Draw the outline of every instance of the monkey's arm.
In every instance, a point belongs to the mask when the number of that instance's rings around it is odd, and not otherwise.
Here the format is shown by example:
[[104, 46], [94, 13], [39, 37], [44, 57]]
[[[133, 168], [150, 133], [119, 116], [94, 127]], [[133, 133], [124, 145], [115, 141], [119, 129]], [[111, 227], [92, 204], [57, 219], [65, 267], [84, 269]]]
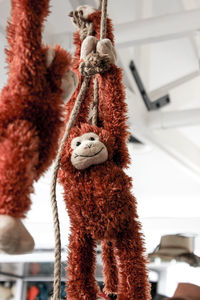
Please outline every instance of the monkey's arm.
[[127, 116], [126, 117], [127, 110], [127, 106], [125, 102], [125, 93], [124, 86], [122, 80], [122, 70], [115, 65], [111, 65], [111, 68], [106, 72], [99, 75], [99, 85], [100, 105], [99, 103], [100, 114], [102, 118], [103, 127], [107, 130], [112, 133], [116, 140], [115, 145], [114, 155], [113, 159], [116, 164], [121, 167], [126, 167], [129, 161], [128, 151], [126, 144], [128, 136], [127, 125], [126, 126]]
[[[79, 6], [75, 11], [70, 13], [73, 22], [78, 29], [78, 31], [76, 32], [80, 33], [80, 31], [81, 23], [86, 22], [92, 23], [93, 27], [93, 30], [92, 35], [96, 37], [98, 39], [100, 39], [101, 13], [102, 12], [88, 5], [82, 5], [84, 6]], [[113, 27], [111, 19], [107, 18], [107, 31], [106, 38], [110, 39], [112, 43], [113, 44], [114, 44]]]
[[0, 249], [8, 253], [17, 254], [33, 250], [34, 245], [34, 241], [20, 220], [26, 213], [30, 207], [30, 194], [33, 190], [33, 184], [34, 180], [38, 179], [51, 163], [57, 152], [58, 140], [62, 123], [62, 92], [61, 87], [62, 77], [69, 68], [71, 57], [67, 52], [58, 47], [54, 49], [54, 57], [48, 62], [47, 56], [50, 52], [42, 44], [42, 29], [44, 20], [49, 11], [49, 0], [11, 0], [11, 18], [8, 28], [8, 36], [9, 50], [7, 50], [7, 61], [9, 65], [8, 81], [1, 94], [0, 103], [0, 226]]
[[[94, 36], [100, 39], [100, 33], [101, 15], [101, 10], [100, 12], [99, 10], [88, 16], [88, 21], [91, 21], [93, 24]], [[107, 18], [107, 29], [106, 38], [110, 39], [113, 45], [114, 45], [114, 41], [113, 28], [112, 22], [110, 18]]]
[[[80, 36], [80, 28], [74, 35], [74, 44], [76, 48], [75, 51], [75, 55], [73, 63], [73, 69], [76, 73], [79, 79], [79, 83], [77, 88], [75, 92], [70, 100], [66, 106], [66, 114], [65, 121], [68, 122], [71, 112], [73, 108], [79, 92], [80, 90], [81, 84], [83, 80], [79, 71], [79, 65], [81, 61], [80, 59], [81, 55], [81, 48], [82, 42]], [[87, 6], [81, 6], [72, 14], [76, 14], [76, 18], [72, 17], [73, 21], [77, 26], [78, 19], [81, 14], [83, 19], [87, 21], [92, 22], [93, 26], [93, 34], [98, 40], [100, 37], [100, 30], [101, 16], [101, 12], [96, 10], [91, 7]], [[92, 89], [93, 85], [91, 83], [89, 88], [84, 101], [82, 102], [79, 113], [77, 117], [76, 124], [87, 122], [89, 111], [89, 107], [91, 102], [92, 93]], [[111, 40], [112, 44], [114, 44], [113, 29], [112, 22], [108, 17], [107, 22], [107, 38]], [[91, 11], [95, 11], [92, 14]]]
[[[66, 124], [68, 122], [71, 112], [74, 106], [74, 105], [79, 93], [83, 79], [80, 73], [79, 68], [81, 52], [81, 48], [82, 42], [80, 38], [80, 35], [79, 30], [74, 34], [74, 38], [75, 52], [73, 62], [73, 70], [76, 74], [78, 79], [78, 85], [76, 89], [71, 98], [66, 105], [66, 109], [65, 122]], [[84, 123], [88, 121], [87, 120], [89, 112], [89, 106], [91, 102], [91, 95], [90, 90], [89, 88], [85, 98], [85, 99], [82, 103], [76, 120], [76, 124]]]

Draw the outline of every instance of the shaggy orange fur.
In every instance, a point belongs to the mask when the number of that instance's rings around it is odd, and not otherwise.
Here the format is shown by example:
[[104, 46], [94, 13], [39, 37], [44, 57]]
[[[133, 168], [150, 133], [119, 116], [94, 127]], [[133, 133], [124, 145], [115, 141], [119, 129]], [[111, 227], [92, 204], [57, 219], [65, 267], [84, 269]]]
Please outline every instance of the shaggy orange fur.
[[[138, 220], [136, 200], [131, 193], [131, 179], [124, 173], [123, 168], [129, 164], [129, 158], [126, 144], [127, 140], [126, 112], [125, 95], [122, 80], [122, 71], [113, 64], [110, 70], [98, 76], [100, 92], [99, 115], [99, 127], [88, 125], [87, 121], [90, 98], [86, 98], [81, 108], [75, 127], [71, 129], [70, 134], [61, 157], [61, 169], [58, 174], [64, 189], [64, 197], [71, 222], [71, 230], [67, 271], [68, 278], [67, 283], [67, 300], [96, 300], [98, 291], [94, 276], [95, 264], [95, 251], [96, 241], [102, 241], [105, 288], [105, 293], [118, 293], [118, 300], [150, 300], [150, 287], [146, 267], [146, 260], [144, 256], [143, 238], [141, 232], [141, 226]], [[99, 165], [94, 165], [81, 171], [74, 168], [71, 162], [71, 143], [72, 139], [88, 132], [93, 132], [99, 135], [100, 140], [107, 147], [109, 156], [107, 161]], [[99, 37], [100, 12], [92, 14], [89, 18], [94, 24], [95, 36]], [[77, 32], [75, 38], [77, 67], [79, 62], [81, 41]], [[67, 106], [67, 121], [77, 95], [78, 89]], [[108, 37], [113, 41], [111, 21], [108, 20]]]
[[8, 25], [8, 34], [9, 50], [6, 50], [9, 67], [8, 80], [7, 84], [3, 89], [0, 98], [0, 214], [5, 214], [17, 217], [23, 217], [31, 205], [29, 196], [32, 191], [33, 181], [38, 179], [43, 172], [48, 168], [56, 154], [58, 146], [58, 139], [62, 123], [61, 121], [62, 113], [62, 99], [61, 80], [64, 73], [69, 69], [71, 62], [71, 56], [64, 50], [57, 46], [55, 49], [55, 57], [49, 68], [46, 67], [46, 53], [48, 48], [42, 45], [42, 29], [43, 23], [49, 11], [49, 0], [12, 0], [12, 6], [11, 19]]

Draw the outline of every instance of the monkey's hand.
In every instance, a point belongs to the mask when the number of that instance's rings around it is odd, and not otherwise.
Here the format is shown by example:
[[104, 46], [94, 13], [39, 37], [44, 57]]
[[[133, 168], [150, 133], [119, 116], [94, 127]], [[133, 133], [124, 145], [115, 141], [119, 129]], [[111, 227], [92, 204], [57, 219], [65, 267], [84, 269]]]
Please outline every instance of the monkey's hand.
[[92, 7], [87, 5], [82, 5], [84, 6], [79, 6], [75, 11], [71, 11], [69, 14], [69, 15], [72, 19], [73, 24], [78, 28], [82, 28], [81, 27], [83, 23], [83, 22], [87, 22], [88, 18], [88, 16], [97, 11], [96, 10], [96, 9]]
[[115, 49], [112, 44], [112, 42], [108, 39], [103, 39], [99, 41], [96, 37], [92, 36], [88, 36], [83, 42], [81, 48], [81, 60], [82, 58], [85, 62], [87, 60], [89, 55], [96, 53], [97, 53], [102, 57], [106, 57], [109, 61], [111, 64], [115, 64], [117, 59], [117, 55]]
[[96, 48], [98, 53], [103, 57], [103, 56], [107, 56], [111, 64], [116, 64], [117, 58], [116, 50], [115, 49], [112, 44], [112, 42], [108, 39], [107, 38], [100, 40], [97, 44], [97, 48]]
[[[64, 73], [64, 74], [61, 81], [61, 89], [63, 90], [63, 94], [62, 95], [64, 103], [66, 103], [71, 97], [78, 85], [78, 76], [71, 70], [69, 70]], [[48, 69], [51, 65], [55, 57], [56, 53], [54, 49], [53, 48], [49, 48], [46, 53], [46, 65]]]
[[82, 44], [81, 51], [81, 59], [83, 59], [83, 61], [80, 66], [80, 71], [83, 75], [90, 76], [94, 75], [97, 73], [102, 73], [106, 71], [110, 68], [111, 64], [115, 64], [116, 62], [117, 57], [115, 49], [109, 39], [103, 39], [99, 41], [96, 37], [92, 36], [88, 36], [83, 42]]

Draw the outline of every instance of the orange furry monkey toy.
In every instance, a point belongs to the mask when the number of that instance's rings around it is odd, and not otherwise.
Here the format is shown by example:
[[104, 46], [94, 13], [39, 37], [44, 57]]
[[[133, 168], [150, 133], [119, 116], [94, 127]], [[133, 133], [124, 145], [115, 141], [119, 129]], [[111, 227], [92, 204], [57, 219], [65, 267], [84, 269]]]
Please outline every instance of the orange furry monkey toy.
[[24, 226], [21, 220], [24, 217], [30, 206], [30, 194], [33, 189], [33, 182], [38, 179], [50, 165], [56, 154], [63, 115], [62, 114], [64, 98], [70, 97], [76, 85], [76, 75], [70, 70], [71, 58], [70, 54], [58, 46], [54, 49], [46, 48], [42, 45], [42, 29], [43, 23], [49, 12], [49, 0], [11, 0], [12, 9], [11, 14], [11, 19], [8, 25], [8, 36], [9, 50], [7, 50], [7, 61], [9, 65], [8, 81], [6, 86], [3, 89], [0, 98], [0, 250], [12, 254], [17, 253], [24, 253], [32, 250], [34, 246], [34, 241]]
[[[111, 21], [108, 18], [107, 31], [107, 39], [98, 40], [99, 36], [100, 12], [93, 10], [87, 6], [82, 6], [74, 14], [74, 20], [79, 17], [93, 23], [93, 36], [89, 36], [81, 43], [79, 30], [75, 35], [76, 53], [77, 63], [80, 59], [87, 60], [87, 56], [97, 52], [100, 57], [106, 56], [110, 61], [110, 69], [98, 75], [99, 85], [99, 117], [98, 126], [88, 125], [88, 112], [91, 98], [87, 97], [82, 105], [75, 125], [71, 130], [63, 151], [61, 159], [61, 168], [59, 172], [59, 177], [64, 189], [64, 198], [71, 222], [71, 230], [67, 271], [68, 278], [67, 283], [67, 300], [97, 300], [99, 291], [95, 279], [95, 248], [97, 240], [102, 242], [102, 255], [104, 267], [105, 294], [116, 293], [119, 300], [150, 300], [150, 287], [146, 267], [146, 260], [144, 256], [143, 237], [141, 231], [141, 226], [138, 220], [136, 199], [131, 193], [131, 179], [125, 173], [123, 169], [128, 166], [129, 160], [126, 142], [128, 137], [126, 122], [126, 110], [124, 87], [122, 81], [122, 71], [115, 64], [116, 57], [114, 47]], [[77, 92], [67, 104], [67, 122], [77, 94]]]

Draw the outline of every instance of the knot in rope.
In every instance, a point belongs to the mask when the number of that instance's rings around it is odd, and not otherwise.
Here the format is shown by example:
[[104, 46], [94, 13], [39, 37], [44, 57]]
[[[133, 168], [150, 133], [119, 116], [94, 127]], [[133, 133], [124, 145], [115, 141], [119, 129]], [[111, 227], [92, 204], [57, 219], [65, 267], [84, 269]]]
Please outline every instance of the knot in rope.
[[100, 56], [99, 53], [92, 52], [87, 56], [86, 60], [81, 63], [79, 67], [79, 70], [82, 75], [82, 76], [91, 77], [97, 74], [103, 73], [109, 69], [111, 65], [110, 61], [107, 55]]

